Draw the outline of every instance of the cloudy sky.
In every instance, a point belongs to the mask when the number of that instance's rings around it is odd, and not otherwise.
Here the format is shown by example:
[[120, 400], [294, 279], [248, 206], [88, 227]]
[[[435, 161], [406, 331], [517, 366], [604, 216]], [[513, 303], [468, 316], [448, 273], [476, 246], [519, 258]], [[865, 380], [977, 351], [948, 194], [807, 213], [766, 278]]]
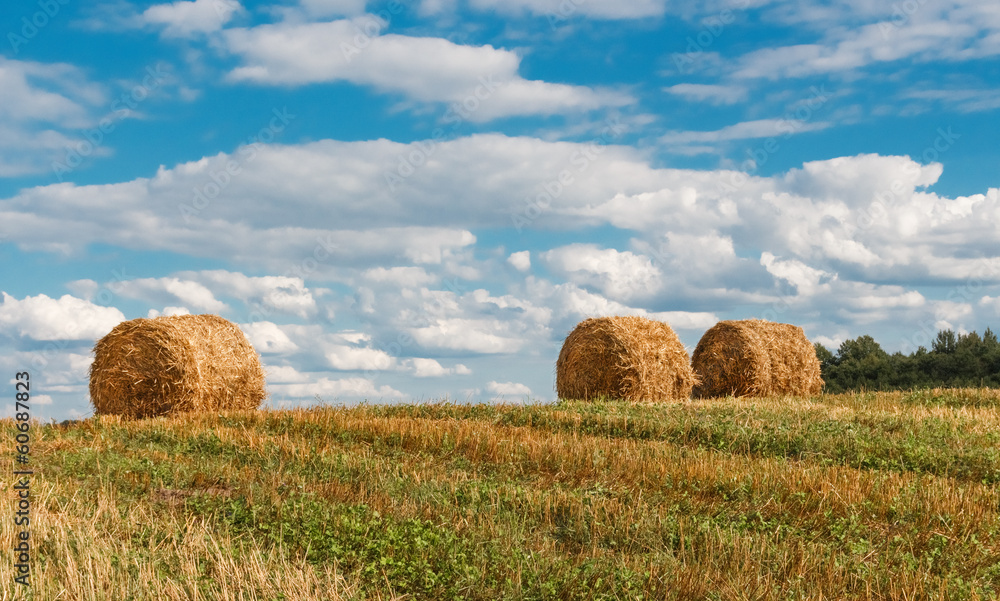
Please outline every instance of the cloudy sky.
[[291, 0], [269, 3], [205, 0], [172, 2], [28, 0], [2, 3], [0, 17], [0, 371], [32, 370], [36, 417], [60, 419], [91, 414], [86, 385], [93, 343], [122, 320], [163, 314], [216, 313], [240, 324], [266, 363], [272, 406], [406, 400], [553, 400], [554, 361], [567, 331], [586, 316], [637, 314], [668, 321], [690, 349], [717, 320], [758, 317], [802, 325], [810, 338], [834, 349], [845, 339], [871, 333], [890, 351], [911, 352], [942, 328], [979, 331], [1000, 326], [1000, 127], [1000, 6], [993, 0], [900, 1], [716, 0], [705, 2], [561, 0]]

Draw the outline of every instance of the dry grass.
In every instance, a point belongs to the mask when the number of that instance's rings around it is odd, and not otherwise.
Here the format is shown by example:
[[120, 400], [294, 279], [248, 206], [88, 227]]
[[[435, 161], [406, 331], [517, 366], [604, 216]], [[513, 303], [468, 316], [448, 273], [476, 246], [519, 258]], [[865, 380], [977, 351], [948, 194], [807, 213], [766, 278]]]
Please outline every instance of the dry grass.
[[820, 394], [823, 386], [819, 364], [814, 348], [800, 327], [756, 319], [720, 322], [708, 330], [700, 340], [692, 356], [692, 367], [700, 380], [693, 393], [699, 397], [796, 395], [803, 396]]
[[90, 369], [90, 395], [97, 414], [113, 414], [141, 418], [176, 412], [257, 408], [266, 396], [264, 373], [257, 354], [237, 325], [215, 315], [184, 315], [149, 319], [137, 319], [121, 323], [94, 345], [95, 359]]
[[[39, 590], [57, 598], [278, 599], [334, 598], [503, 599], [988, 599], [1000, 593], [1000, 491], [973, 474], [932, 473], [904, 460], [909, 451], [928, 455], [928, 466], [947, 465], [961, 453], [951, 436], [962, 438], [983, 460], [981, 475], [999, 472], [998, 434], [973, 422], [997, 422], [1000, 396], [947, 391], [936, 393], [700, 400], [653, 404], [576, 402], [549, 406], [478, 406], [438, 405], [305, 410], [192, 413], [140, 421], [104, 416], [66, 427], [43, 428], [34, 449], [39, 471], [33, 536], [40, 540]], [[771, 453], [759, 442], [781, 431], [802, 439], [796, 458]], [[855, 446], [881, 455], [863, 463], [840, 453]], [[0, 544], [12, 543], [12, 525], [5, 519]], [[12, 591], [9, 563], [0, 574]], [[870, 437], [893, 445], [864, 447]]]
[[[116, 599], [187, 601], [204, 600], [244, 601], [270, 599], [305, 601], [354, 599], [358, 591], [357, 582], [346, 581], [333, 564], [318, 569], [302, 562], [289, 562], [283, 548], [264, 549], [254, 541], [242, 541], [216, 529], [198, 517], [158, 511], [150, 504], [128, 504], [109, 486], [100, 488], [92, 499], [69, 493], [65, 483], [41, 481], [34, 483], [31, 535], [36, 555], [41, 557], [33, 567], [30, 590], [34, 599], [80, 601], [105, 601]], [[0, 562], [0, 589], [4, 599], [24, 598], [25, 588], [15, 583], [11, 561]], [[18, 531], [10, 519], [0, 520], [0, 545], [11, 550]]]
[[[957, 491], [950, 479], [917, 474], [859, 470], [845, 466], [823, 467], [800, 461], [716, 453], [708, 450], [687, 449], [665, 442], [624, 440], [586, 435], [567, 436], [530, 427], [505, 427], [474, 420], [442, 420], [401, 417], [377, 417], [339, 412], [319, 413], [300, 410], [294, 418], [332, 431], [351, 432], [359, 450], [380, 440], [393, 439], [406, 456], [422, 457], [444, 451], [464, 457], [474, 466], [515, 464], [518, 470], [541, 477], [540, 488], [547, 489], [558, 483], [577, 488], [598, 484], [647, 491], [660, 490], [666, 482], [670, 491], [699, 488], [713, 489], [745, 486], [761, 497], [771, 499], [775, 515], [804, 515], [801, 507], [828, 508], [843, 514], [851, 507], [866, 504], [886, 512], [891, 505], [929, 521], [914, 524], [928, 528], [935, 515], [954, 515], [951, 528], [974, 528], [988, 517], [995, 517], [1000, 495], [994, 486], [968, 485]], [[226, 428], [215, 431], [222, 441], [262, 450], [274, 441], [258, 438], [245, 429]], [[288, 439], [278, 449], [290, 459], [305, 457], [316, 451], [303, 450], [305, 440]], [[963, 536], [966, 532], [956, 529], [953, 534]]]
[[559, 355], [556, 367], [556, 389], [560, 398], [589, 400], [603, 398], [623, 399], [644, 402], [689, 398], [695, 380], [688, 354], [672, 329], [665, 323], [636, 316], [591, 318], [582, 322], [567, 336]]

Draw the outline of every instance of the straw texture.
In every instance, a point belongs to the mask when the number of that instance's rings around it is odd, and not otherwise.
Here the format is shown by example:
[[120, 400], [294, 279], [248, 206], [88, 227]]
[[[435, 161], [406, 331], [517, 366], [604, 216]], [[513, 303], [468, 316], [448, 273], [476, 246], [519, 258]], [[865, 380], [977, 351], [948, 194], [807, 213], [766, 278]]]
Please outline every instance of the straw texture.
[[647, 402], [689, 398], [695, 380], [687, 352], [669, 324], [636, 316], [615, 316], [588, 319], [578, 324], [565, 340], [556, 364], [556, 387], [559, 398], [584, 399], [613, 398]]
[[264, 373], [257, 354], [238, 326], [216, 315], [181, 315], [124, 321], [96, 343], [94, 349], [95, 359], [90, 369], [90, 397], [96, 413], [142, 418], [180, 412], [234, 409], [257, 409], [266, 396]]
[[694, 389], [695, 397], [794, 395], [806, 396], [819, 394], [824, 386], [814, 346], [806, 337], [801, 327], [755, 319], [719, 322], [703, 335], [692, 356], [692, 366], [700, 381]]

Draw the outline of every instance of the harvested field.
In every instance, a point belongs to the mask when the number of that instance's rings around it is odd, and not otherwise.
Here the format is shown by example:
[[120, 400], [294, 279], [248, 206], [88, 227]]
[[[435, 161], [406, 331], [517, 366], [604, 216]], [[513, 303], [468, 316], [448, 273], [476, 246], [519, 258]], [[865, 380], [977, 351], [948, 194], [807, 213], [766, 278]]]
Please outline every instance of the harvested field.
[[[32, 532], [38, 555], [33, 589], [37, 597], [165, 599], [212, 598], [396, 598], [435, 600], [643, 598], [670, 599], [990, 599], [1000, 594], [1000, 401], [995, 391], [969, 389], [897, 393], [691, 400], [649, 404], [583, 401], [521, 406], [432, 404], [277, 411], [192, 412], [149, 421], [107, 416], [35, 428]], [[0, 563], [0, 587], [8, 597], [14, 592], [12, 563]], [[4, 519], [0, 543], [12, 549], [15, 527]], [[14, 421], [2, 421], [7, 437], [14, 438]]]

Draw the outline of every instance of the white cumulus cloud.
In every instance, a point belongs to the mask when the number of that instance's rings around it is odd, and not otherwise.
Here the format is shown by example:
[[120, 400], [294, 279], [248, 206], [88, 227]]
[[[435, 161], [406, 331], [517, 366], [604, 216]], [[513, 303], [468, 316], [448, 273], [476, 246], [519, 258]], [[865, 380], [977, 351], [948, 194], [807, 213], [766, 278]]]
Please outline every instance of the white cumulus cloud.
[[825, 279], [829, 278], [831, 274], [812, 268], [799, 260], [783, 260], [779, 259], [769, 252], [764, 252], [761, 256], [760, 262], [771, 274], [787, 281], [796, 287], [799, 293], [805, 295], [812, 295], [823, 291], [820, 282]]
[[266, 321], [259, 321], [244, 324], [240, 326], [250, 342], [258, 352], [266, 354], [287, 354], [298, 350], [299, 348], [283, 330], [279, 325]]
[[230, 52], [241, 57], [244, 63], [229, 74], [229, 80], [276, 85], [301, 85], [319, 82], [347, 81], [386, 92], [402, 93], [415, 101], [456, 103], [458, 108], [451, 118], [479, 122], [512, 115], [554, 114], [569, 111], [582, 111], [631, 104], [634, 100], [626, 93], [524, 79], [518, 73], [521, 59], [516, 53], [490, 46], [465, 46], [440, 38], [382, 34], [386, 23], [377, 17], [367, 16], [321, 23], [283, 23], [228, 29], [222, 34]]
[[104, 336], [119, 323], [125, 320], [124, 314], [115, 307], [103, 307], [67, 294], [55, 300], [43, 294], [28, 296], [20, 300], [4, 292], [3, 301], [0, 305], [0, 328], [9, 335], [39, 340], [81, 340], [96, 339]]
[[607, 297], [619, 300], [627, 300], [650, 296], [658, 291], [662, 284], [662, 272], [649, 258], [629, 251], [622, 252], [612, 248], [602, 249], [595, 245], [578, 243], [562, 247], [541, 253], [540, 257], [545, 261], [548, 267], [577, 284], [595, 286]]
[[364, 378], [353, 378], [333, 379], [326, 377], [322, 377], [313, 382], [288, 384], [279, 384], [271, 387], [272, 395], [296, 398], [306, 398], [310, 399], [318, 395], [326, 400], [333, 400], [338, 398], [363, 399], [375, 400], [382, 399], [406, 399], [410, 396], [387, 385], [377, 386], [372, 380]]
[[361, 370], [388, 370], [393, 364], [395, 359], [384, 351], [378, 349], [359, 347], [335, 345], [326, 349], [325, 355], [330, 367], [336, 370], [344, 371]]
[[[108, 94], [104, 86], [91, 83], [80, 68], [66, 63], [48, 63], [18, 60], [0, 57], [0, 178], [17, 176], [50, 170], [54, 161], [64, 161], [67, 150], [80, 142], [79, 129], [94, 126], [97, 119], [97, 109], [106, 101]], [[104, 154], [107, 149], [98, 149], [95, 154]]]
[[422, 378], [441, 377], [449, 375], [467, 375], [471, 373], [471, 370], [463, 364], [457, 364], [452, 367], [446, 367], [442, 365], [436, 360], [428, 358], [412, 358], [404, 361], [404, 365], [409, 369], [415, 377]]
[[424, 268], [415, 266], [411, 267], [406, 267], [400, 266], [388, 268], [380, 266], [368, 269], [362, 273], [362, 277], [372, 282], [384, 283], [400, 287], [416, 287], [426, 285], [434, 282], [438, 279], [427, 272]]
[[199, 281], [204, 285], [221, 294], [235, 297], [245, 302], [262, 306], [264, 311], [279, 311], [306, 318], [316, 310], [315, 298], [301, 277], [283, 276], [260, 276], [250, 277], [242, 273], [222, 270], [211, 270], [200, 272], [187, 272], [181, 275]]
[[645, 18], [662, 16], [666, 11], [667, 0], [620, 0], [613, 2], [590, 2], [583, 0], [472, 0], [471, 5], [481, 10], [496, 11], [507, 14], [517, 14], [523, 12], [548, 17], [553, 27], [573, 17], [584, 17], [594, 19], [620, 20]]
[[526, 344], [527, 340], [517, 336], [498, 334], [509, 330], [510, 325], [499, 320], [492, 319], [441, 318], [430, 326], [411, 328], [410, 333], [417, 343], [428, 349], [443, 349], [488, 354], [498, 354], [516, 352]]
[[530, 251], [525, 250], [513, 253], [508, 257], [507, 262], [516, 269], [521, 272], [526, 272], [530, 270], [531, 266]]
[[746, 99], [748, 92], [746, 87], [731, 85], [682, 83], [671, 86], [664, 89], [668, 93], [695, 101], [707, 101], [713, 104], [734, 104]]
[[196, 33], [210, 33], [220, 30], [237, 12], [244, 10], [237, 0], [182, 0], [166, 4], [157, 4], [146, 9], [141, 15], [140, 20], [147, 24], [164, 27], [163, 34], [169, 37], [188, 37]]
[[489, 381], [486, 386], [487, 390], [492, 393], [499, 396], [530, 396], [531, 392], [530, 388], [524, 384], [513, 382], [505, 382]]
[[300, 383], [311, 381], [309, 375], [298, 371], [293, 366], [277, 366], [265, 365], [264, 367], [268, 384], [277, 384]]

